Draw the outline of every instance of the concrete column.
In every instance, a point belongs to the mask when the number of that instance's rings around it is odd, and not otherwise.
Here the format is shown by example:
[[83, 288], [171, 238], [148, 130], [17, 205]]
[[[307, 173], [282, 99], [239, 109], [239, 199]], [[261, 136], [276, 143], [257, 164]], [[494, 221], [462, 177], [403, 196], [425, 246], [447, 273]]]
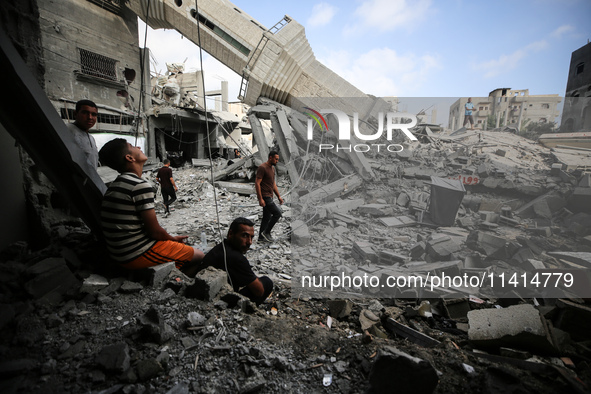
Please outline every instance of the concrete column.
[[507, 126], [508, 122], [509, 112], [509, 108], [508, 105], [505, 109], [505, 115], [503, 125], [506, 126]]
[[498, 128], [500, 124], [500, 119], [501, 113], [500, 109], [497, 113], [496, 123], [495, 128]]
[[223, 111], [227, 111], [229, 110], [228, 99], [228, 94], [229, 96], [228, 89], [228, 81], [223, 80], [225, 81], [221, 81], [221, 90], [222, 94], [221, 97], [222, 103], [221, 110]]
[[[140, 62], [143, 62], [144, 74], [141, 82], [143, 87], [142, 100], [142, 108], [137, 109], [141, 114], [145, 114], [151, 107], [151, 98], [150, 94], [151, 90], [150, 65], [150, 50], [147, 48], [140, 48]], [[156, 159], [156, 139], [154, 127], [148, 116], [146, 119], [146, 142], [147, 156], [151, 159]]]

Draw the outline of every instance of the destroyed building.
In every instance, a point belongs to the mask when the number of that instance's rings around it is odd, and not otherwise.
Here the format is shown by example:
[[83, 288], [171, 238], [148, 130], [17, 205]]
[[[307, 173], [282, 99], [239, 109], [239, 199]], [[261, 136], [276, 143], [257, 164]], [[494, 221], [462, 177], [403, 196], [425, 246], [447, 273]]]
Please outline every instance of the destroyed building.
[[573, 133], [582, 132], [591, 130], [591, 47], [591, 43], [588, 43], [572, 53], [569, 69], [565, 97], [565, 105], [561, 122], [561, 131]]
[[[288, 16], [269, 30], [226, 1], [207, 2], [198, 13], [188, 1], [126, 1], [119, 10], [127, 16], [128, 6], [145, 15], [152, 26], [174, 28], [188, 35], [197, 22], [207, 32], [209, 49], [244, 73], [243, 99], [252, 105], [244, 119], [225, 119], [250, 131], [257, 154], [232, 161], [201, 159], [208, 142], [229, 144], [225, 130], [206, 140], [186, 139], [198, 163], [174, 171], [180, 188], [178, 205], [163, 224], [170, 232], [190, 234], [193, 244], [201, 232], [207, 247], [219, 241], [236, 215], [259, 219], [260, 211], [249, 182], [237, 179], [237, 173], [251, 172], [275, 144], [283, 159], [278, 171], [278, 186], [288, 196], [277, 242], [255, 245], [248, 257], [257, 272], [272, 276], [277, 285], [273, 296], [259, 308], [225, 287], [226, 275], [219, 271], [188, 279], [170, 263], [138, 273], [123, 272], [108, 264], [104, 250], [86, 227], [69, 221], [54, 227], [49, 247], [35, 248], [22, 241], [20, 230], [2, 239], [0, 326], [2, 333], [0, 385], [5, 392], [99, 392], [103, 393], [186, 392], [392, 392], [458, 393], [473, 392], [587, 392], [591, 381], [589, 264], [591, 248], [591, 167], [589, 151], [575, 146], [549, 148], [510, 132], [457, 129], [436, 131], [424, 124], [411, 128], [417, 142], [396, 131], [387, 139], [387, 115], [400, 99], [377, 100], [321, 84], [310, 101], [298, 100], [298, 88], [309, 94], [315, 79], [349, 89], [309, 55], [302, 26]], [[40, 87], [47, 85], [40, 50], [38, 16], [50, 1], [2, 3], [2, 64], [12, 74], [7, 84], [24, 109], [10, 102], [0, 110], [3, 144], [8, 168], [18, 168], [22, 154], [29, 153], [39, 169], [40, 185], [53, 181], [91, 230], [102, 181], [92, 169], [70, 164], [77, 156], [59, 130], [65, 119]], [[203, 126], [221, 127], [218, 117], [184, 94], [171, 104], [162, 96], [149, 99], [154, 106], [146, 112], [148, 142], [153, 135], [153, 154], [167, 150], [167, 138], [177, 137], [181, 130], [168, 129], [171, 118], [194, 119], [189, 138], [203, 136]], [[315, 123], [305, 108], [360, 108], [348, 145], [340, 138], [338, 114], [325, 114], [325, 122]], [[411, 277], [425, 285], [383, 288], [340, 282], [337, 291], [328, 291], [336, 278], [370, 278], [378, 281]], [[108, 20], [120, 2], [71, 0]], [[3, 207], [11, 225], [23, 220], [22, 196], [8, 195], [13, 205]], [[58, 195], [35, 193], [47, 211], [58, 210]], [[536, 278], [559, 278], [561, 286], [535, 286]], [[304, 277], [330, 280], [322, 286], [304, 286]], [[21, 124], [27, 115], [32, 127], [45, 133], [29, 134]], [[238, 35], [229, 27], [240, 16], [235, 26], [254, 37]], [[470, 281], [441, 283], [443, 276]], [[12, 150], [17, 132], [20, 149]], [[340, 97], [323, 102], [323, 95]]]

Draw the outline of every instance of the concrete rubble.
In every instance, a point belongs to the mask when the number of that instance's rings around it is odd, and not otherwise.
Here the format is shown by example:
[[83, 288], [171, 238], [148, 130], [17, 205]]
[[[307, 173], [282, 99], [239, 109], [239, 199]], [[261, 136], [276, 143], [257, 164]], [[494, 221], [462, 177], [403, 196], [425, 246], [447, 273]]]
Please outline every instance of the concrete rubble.
[[[22, 242], [2, 251], [0, 317], [2, 336], [0, 374], [2, 391], [143, 393], [148, 392], [389, 392], [394, 386], [401, 392], [449, 393], [472, 392], [587, 392], [591, 383], [591, 309], [585, 292], [589, 284], [591, 217], [578, 200], [589, 188], [586, 157], [579, 165], [560, 163], [557, 153], [510, 133], [461, 131], [448, 136], [430, 132], [429, 141], [408, 145], [403, 155], [365, 156], [376, 179], [369, 181], [359, 174], [325, 179], [322, 185], [292, 174], [308, 164], [294, 153], [291, 166], [278, 165], [278, 185], [286, 200], [274, 243], [255, 243], [247, 255], [257, 275], [269, 275], [276, 283], [274, 294], [259, 308], [226, 285], [224, 273], [210, 269], [192, 280], [168, 264], [142, 272], [127, 272], [105, 264], [105, 252], [84, 228], [64, 228], [49, 248], [33, 252]], [[228, 166], [226, 159], [214, 161], [215, 184], [211, 184], [209, 167], [189, 165], [173, 170], [180, 197], [167, 218], [159, 196], [156, 209], [161, 224], [171, 233], [189, 235], [189, 243], [199, 244], [201, 231], [205, 231], [209, 249], [223, 237], [233, 217], [246, 216], [259, 223], [261, 214], [254, 192], [227, 186], [234, 183], [249, 188], [259, 157], [251, 156]], [[414, 275], [423, 278], [427, 286], [361, 290], [352, 285], [331, 293], [326, 287], [305, 292], [299, 279], [302, 275], [325, 275], [340, 273], [380, 277]], [[452, 223], [437, 225], [430, 215], [433, 178], [462, 180], [465, 190]], [[527, 286], [498, 288], [487, 278], [502, 274], [506, 276], [576, 270], [578, 288], [533, 289]], [[437, 275], [485, 277], [479, 286], [430, 286]], [[298, 115], [286, 111], [274, 121], [280, 124]], [[283, 142], [287, 148], [298, 144], [296, 131]], [[292, 187], [294, 182], [303, 183], [306, 193]], [[143, 175], [152, 182], [155, 175], [154, 168]], [[342, 159], [338, 167], [356, 168]], [[321, 162], [311, 152], [305, 160]], [[237, 174], [251, 171], [246, 180]]]

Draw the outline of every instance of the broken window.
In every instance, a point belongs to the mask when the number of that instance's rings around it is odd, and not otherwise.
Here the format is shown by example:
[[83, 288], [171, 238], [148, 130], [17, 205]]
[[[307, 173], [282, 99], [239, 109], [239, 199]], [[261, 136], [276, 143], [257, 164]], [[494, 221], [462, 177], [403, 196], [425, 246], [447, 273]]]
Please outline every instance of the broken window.
[[86, 0], [104, 9], [117, 15], [119, 15], [121, 8], [120, 0]]
[[544, 103], [541, 105], [543, 109], [548, 109], [550, 108], [549, 104], [545, 103]]
[[575, 70], [575, 75], [578, 75], [583, 73], [584, 69], [584, 63], [582, 62], [578, 64], [577, 63]]
[[195, 18], [201, 23], [211, 30], [225, 41], [242, 53], [247, 56], [249, 55], [250, 51], [247, 47], [243, 45], [219, 27], [209, 20], [202, 15], [198, 13], [193, 9], [190, 14]]
[[81, 69], [81, 73], [87, 75], [113, 81], [117, 81], [117, 73], [116, 66], [117, 60], [80, 48], [79, 49]]

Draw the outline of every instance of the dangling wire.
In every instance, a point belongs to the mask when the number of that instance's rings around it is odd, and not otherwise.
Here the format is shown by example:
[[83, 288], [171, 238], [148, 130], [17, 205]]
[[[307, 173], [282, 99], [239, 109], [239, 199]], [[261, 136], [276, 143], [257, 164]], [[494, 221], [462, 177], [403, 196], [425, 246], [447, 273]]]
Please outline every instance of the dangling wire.
[[145, 93], [145, 87], [144, 80], [145, 70], [144, 66], [146, 57], [147, 50], [146, 45], [147, 45], [148, 25], [147, 21], [149, 17], [150, 7], [150, 0], [147, 0], [146, 11], [146, 18], [144, 40], [144, 44], [141, 62], [140, 63], [140, 90], [138, 103], [138, 107], [136, 112], [135, 121], [136, 126], [135, 137], [135, 141], [134, 146], [137, 146], [137, 142], [138, 138], [140, 123], [138, 121], [142, 109], [143, 101], [143, 97]]
[[[226, 248], [220, 225], [219, 210], [217, 196], [215, 192], [212, 154], [210, 140], [209, 122], [208, 118], [207, 103], [205, 96], [203, 101], [204, 107], [208, 150], [210, 163], [210, 175], [211, 183], [214, 188], [214, 202], [216, 213], [218, 235], [220, 237], [223, 250], [224, 261], [224, 265], [230, 284], [233, 289], [233, 283], [228, 271], [227, 260], [227, 255]], [[195, 0], [195, 6], [197, 15], [196, 20], [199, 51], [199, 56], [201, 72], [202, 86], [205, 91], [205, 86], [203, 62], [203, 52], [201, 42], [200, 29], [198, 0]]]

